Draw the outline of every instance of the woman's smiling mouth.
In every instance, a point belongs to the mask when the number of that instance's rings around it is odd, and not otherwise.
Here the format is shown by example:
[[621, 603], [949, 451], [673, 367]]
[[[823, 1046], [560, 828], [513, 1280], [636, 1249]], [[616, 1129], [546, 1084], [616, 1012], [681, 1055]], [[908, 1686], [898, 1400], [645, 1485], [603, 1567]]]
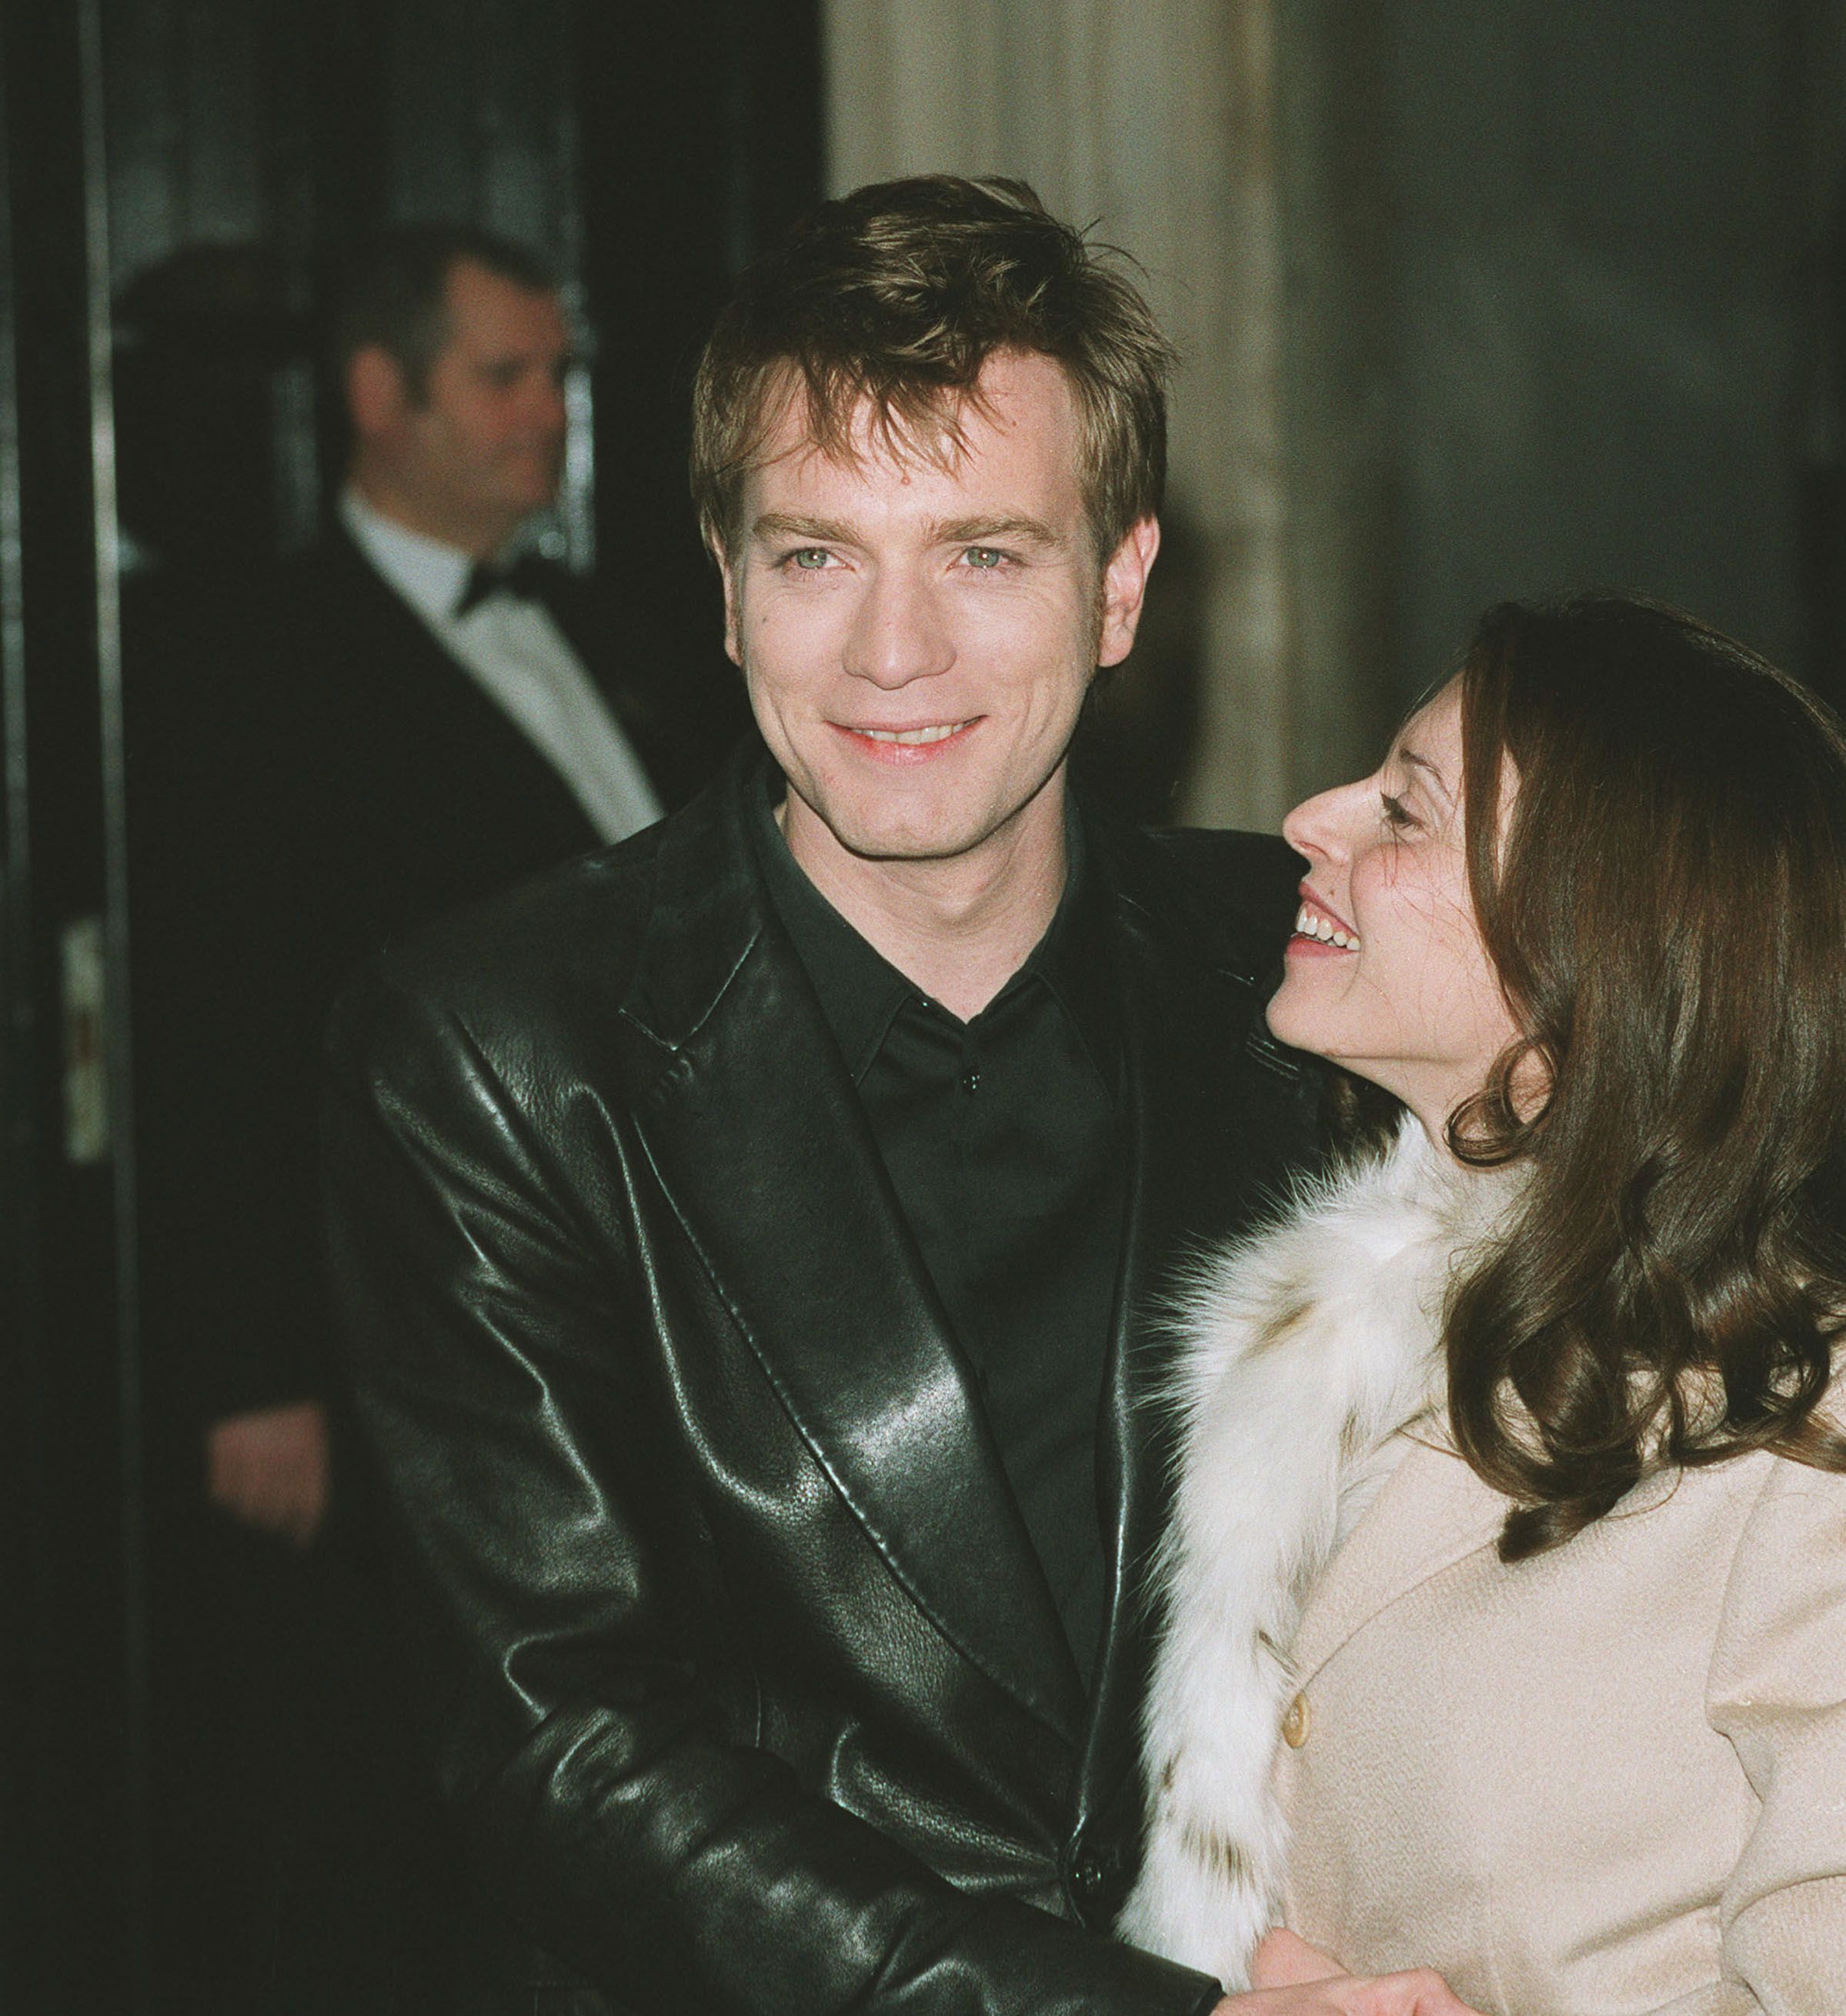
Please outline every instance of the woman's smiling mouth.
[[1304, 899], [1297, 912], [1290, 949], [1298, 944], [1304, 946], [1323, 947], [1342, 952], [1355, 952], [1360, 949], [1360, 939], [1356, 931], [1304, 893]]

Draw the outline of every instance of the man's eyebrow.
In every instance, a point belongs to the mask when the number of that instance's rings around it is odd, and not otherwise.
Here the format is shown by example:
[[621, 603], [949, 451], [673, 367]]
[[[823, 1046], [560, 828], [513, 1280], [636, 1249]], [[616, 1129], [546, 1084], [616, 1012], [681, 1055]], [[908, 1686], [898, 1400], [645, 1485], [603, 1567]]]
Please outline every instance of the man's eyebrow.
[[767, 513], [757, 518], [751, 528], [751, 536], [757, 540], [792, 538], [837, 544], [853, 544], [856, 538], [853, 528], [842, 521], [781, 513]]
[[478, 354], [473, 361], [477, 369], [503, 372], [515, 372], [533, 369], [550, 371], [573, 369], [583, 362], [585, 353], [574, 347], [560, 352], [542, 354], [522, 349]]
[[1058, 534], [1041, 521], [1022, 513], [993, 516], [974, 516], [937, 523], [930, 528], [931, 544], [977, 545], [1004, 538], [1050, 546], [1063, 543]]
[[1405, 765], [1418, 769], [1427, 775], [1446, 801], [1453, 804], [1453, 794], [1441, 771], [1433, 761], [1407, 746], [1401, 745], [1397, 752], [1398, 760]]

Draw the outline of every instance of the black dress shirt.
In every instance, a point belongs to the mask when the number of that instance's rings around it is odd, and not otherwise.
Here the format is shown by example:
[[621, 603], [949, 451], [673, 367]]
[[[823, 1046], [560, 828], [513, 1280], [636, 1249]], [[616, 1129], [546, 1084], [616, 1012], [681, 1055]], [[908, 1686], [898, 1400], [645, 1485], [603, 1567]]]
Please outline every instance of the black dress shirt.
[[1119, 1270], [1125, 1197], [1119, 1129], [1120, 1035], [1078, 819], [1066, 815], [1069, 877], [1053, 922], [1023, 967], [985, 1008], [966, 1023], [927, 996], [833, 909], [793, 860], [771, 809], [768, 779], [753, 834], [775, 909], [792, 938], [857, 1088], [895, 1193], [983, 1397], [999, 1450], [1082, 1674], [1091, 1675], [1103, 1611], [1104, 1575], [1095, 1463], [1098, 1412]]

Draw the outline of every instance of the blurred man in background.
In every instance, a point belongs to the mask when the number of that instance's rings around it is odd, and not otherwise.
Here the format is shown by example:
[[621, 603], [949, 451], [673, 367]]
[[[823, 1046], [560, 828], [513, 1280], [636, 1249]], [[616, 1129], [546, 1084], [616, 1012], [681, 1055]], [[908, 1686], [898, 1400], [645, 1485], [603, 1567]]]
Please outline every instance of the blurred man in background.
[[[694, 736], [663, 681], [666, 668], [625, 618], [617, 659], [588, 583], [514, 545], [523, 527], [556, 502], [563, 466], [572, 335], [555, 280], [530, 251], [470, 226], [423, 224], [385, 234], [354, 267], [336, 317], [336, 358], [352, 444], [336, 528], [285, 577], [280, 612], [263, 612], [282, 672], [277, 781], [293, 784], [286, 871], [304, 870], [312, 926], [288, 951], [315, 1020], [344, 968], [424, 916], [520, 875], [639, 830], [686, 794], [723, 734]], [[313, 1535], [327, 1503], [328, 1447], [318, 1337], [293, 1349], [264, 1325], [254, 1334], [220, 1334], [222, 1350], [264, 1361], [225, 1367], [219, 1388], [241, 1402], [207, 1429], [209, 1489], [224, 1510], [297, 1543]]]
[[[573, 340], [556, 285], [530, 252], [469, 227], [423, 225], [386, 234], [354, 265], [333, 317], [333, 351], [348, 437], [335, 520], [315, 546], [279, 562], [264, 438], [279, 372], [307, 352], [259, 258], [188, 258], [185, 288], [147, 286], [124, 351], [134, 399], [124, 422], [140, 572], [127, 610], [143, 1312], [157, 1443], [156, 1667], [164, 1809], [177, 1841], [163, 1927], [193, 1964], [200, 2011], [442, 2008], [444, 1991], [416, 1949], [446, 1885], [405, 1780], [363, 1481], [347, 1459], [319, 1263], [315, 1107], [322, 1024], [344, 972], [435, 911], [646, 826], [700, 783], [744, 714], [657, 647], [640, 613], [603, 614], [594, 583], [521, 549], [560, 487]], [[407, 1971], [427, 2000], [408, 2003], [393, 1982]]]

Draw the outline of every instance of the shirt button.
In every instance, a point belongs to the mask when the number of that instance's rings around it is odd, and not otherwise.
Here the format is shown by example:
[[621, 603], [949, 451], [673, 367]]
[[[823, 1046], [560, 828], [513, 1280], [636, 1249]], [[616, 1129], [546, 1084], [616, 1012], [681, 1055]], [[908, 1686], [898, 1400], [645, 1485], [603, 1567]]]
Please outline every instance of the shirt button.
[[1300, 1749], [1308, 1740], [1310, 1726], [1310, 1709], [1305, 1693], [1297, 1693], [1290, 1705], [1282, 1722], [1281, 1732], [1284, 1741], [1291, 1749]]
[[981, 1074], [977, 1069], [970, 1069], [963, 1074], [959, 1081], [962, 1089], [966, 1093], [972, 1094], [977, 1093], [981, 1083]]

